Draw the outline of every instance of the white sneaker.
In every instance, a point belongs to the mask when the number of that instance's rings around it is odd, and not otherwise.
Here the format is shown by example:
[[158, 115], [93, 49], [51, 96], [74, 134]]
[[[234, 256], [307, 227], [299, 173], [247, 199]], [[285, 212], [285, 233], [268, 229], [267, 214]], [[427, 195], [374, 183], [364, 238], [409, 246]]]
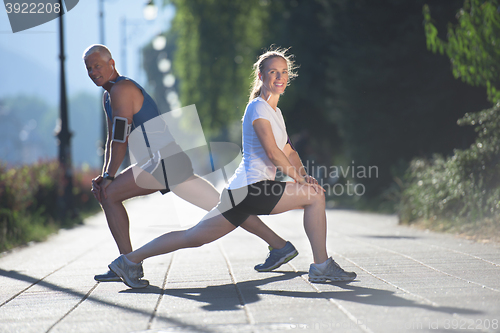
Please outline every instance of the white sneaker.
[[132, 288], [144, 288], [149, 285], [149, 281], [140, 279], [141, 272], [142, 268], [141, 264], [130, 265], [126, 263], [124, 259], [124, 255], [122, 255], [116, 259], [108, 266], [115, 274], [119, 276], [126, 285]]
[[311, 264], [309, 271], [309, 282], [325, 282], [326, 280], [337, 281], [342, 281], [346, 282], [353, 281], [357, 276], [355, 272], [345, 272], [331, 257], [328, 258], [326, 267], [322, 270], [318, 268], [316, 264]]

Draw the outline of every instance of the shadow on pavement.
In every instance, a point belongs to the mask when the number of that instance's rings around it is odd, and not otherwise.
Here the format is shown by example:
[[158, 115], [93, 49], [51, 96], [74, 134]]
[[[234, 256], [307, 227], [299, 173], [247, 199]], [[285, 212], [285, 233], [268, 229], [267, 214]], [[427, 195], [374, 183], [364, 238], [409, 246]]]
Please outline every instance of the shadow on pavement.
[[[38, 285], [52, 290], [57, 292], [61, 292], [81, 298], [81, 300], [77, 305], [86, 300], [102, 305], [121, 309], [128, 312], [131, 312], [140, 314], [150, 318], [150, 323], [153, 318], [168, 322], [180, 327], [187, 329], [191, 332], [209, 333], [216, 332], [203, 326], [189, 324], [177, 319], [164, 316], [157, 316], [153, 309], [155, 304], [152, 304], [151, 311], [147, 311], [131, 307], [119, 305], [94, 297], [89, 294], [99, 285], [99, 281], [91, 288], [87, 294], [82, 293], [66, 287], [59, 286], [55, 284], [47, 282], [42, 279], [35, 278], [12, 270], [8, 271], [0, 268], [0, 275], [9, 278], [30, 283], [32, 284], [27, 287], [4, 302], [0, 306], [1, 307], [8, 303], [27, 290], [35, 285]], [[51, 326], [47, 332], [51, 330], [55, 326], [78, 307], [74, 306], [61, 318], [60, 318]]]
[[393, 291], [356, 286], [344, 283], [336, 285], [344, 290], [340, 291], [330, 292], [321, 292], [326, 297], [338, 300], [342, 300], [364, 304], [389, 307], [411, 307], [451, 314], [480, 314], [484, 312], [471, 309], [442, 306], [435, 306], [424, 304], [398, 296]]
[[421, 237], [411, 236], [407, 236], [389, 235], [364, 235], [366, 236], [361, 236], [366, 238], [385, 239], [408, 239], [413, 240], [418, 239]]
[[[154, 293], [193, 300], [200, 302], [209, 303], [201, 308], [210, 311], [222, 311], [241, 310], [241, 302], [238, 297], [238, 293], [235, 284], [227, 284], [197, 288], [167, 288], [165, 290], [155, 286], [150, 286], [144, 289], [129, 289], [121, 291], [121, 293]], [[275, 275], [264, 279], [238, 282], [237, 286], [243, 295], [245, 304], [249, 304], [257, 302], [261, 299], [259, 295], [264, 293], [257, 287], [275, 282], [289, 280], [298, 277], [302, 273], [288, 272], [280, 272], [280, 275]]]
[[[163, 289], [156, 286], [150, 286], [144, 289], [127, 289], [119, 293], [152, 293], [161, 296], [167, 295], [207, 303], [201, 308], [207, 311], [225, 311], [240, 310], [242, 304], [249, 304], [257, 302], [261, 299], [261, 295], [272, 295], [284, 297], [315, 299], [327, 299], [340, 300], [369, 305], [391, 307], [411, 307], [451, 314], [481, 314], [481, 311], [463, 308], [427, 305], [397, 296], [393, 291], [356, 286], [345, 283], [330, 284], [340, 289], [333, 291], [319, 293], [315, 291], [306, 292], [300, 291], [274, 290], [267, 290], [262, 287], [270, 283], [289, 280], [308, 273], [306, 272], [272, 272], [273, 276], [262, 279], [238, 282], [236, 287], [233, 283], [202, 288], [183, 288]], [[99, 286], [98, 282], [85, 294], [66, 287], [59, 286], [55, 284], [14, 271], [7, 271], [0, 268], [0, 276], [31, 283], [31, 285], [2, 303], [0, 308], [33, 286], [38, 285], [58, 292], [62, 292], [82, 299], [63, 316], [53, 324], [50, 330], [60, 322], [83, 302], [87, 300], [98, 304], [121, 309], [128, 312], [137, 313], [150, 318], [149, 323], [154, 319], [172, 324], [194, 332], [212, 332], [205, 326], [194, 325], [186, 323], [181, 320], [157, 314], [152, 303], [150, 311], [121, 305], [92, 296], [91, 293]], [[240, 299], [238, 290], [241, 291], [242, 301]]]
[[[315, 291], [310, 292], [279, 290], [267, 290], [261, 287], [273, 282], [289, 280], [308, 273], [306, 272], [289, 272], [275, 271], [267, 274], [281, 274], [262, 279], [238, 282], [237, 285], [243, 296], [245, 304], [249, 304], [257, 302], [261, 299], [260, 295], [274, 295], [284, 297], [319, 299], [327, 298], [377, 306], [392, 307], [411, 307], [451, 314], [480, 314], [484, 312], [471, 309], [424, 304], [398, 296], [394, 291], [356, 286], [345, 282], [325, 283], [340, 288], [340, 290], [319, 293]], [[238, 298], [234, 296], [235, 284], [224, 284], [222, 285], [199, 288], [168, 288], [164, 290], [155, 286], [150, 286], [145, 289], [128, 289], [120, 292], [125, 293], [155, 293], [188, 299], [206, 303], [202, 308], [208, 311], [228, 311], [240, 309], [241, 304]]]

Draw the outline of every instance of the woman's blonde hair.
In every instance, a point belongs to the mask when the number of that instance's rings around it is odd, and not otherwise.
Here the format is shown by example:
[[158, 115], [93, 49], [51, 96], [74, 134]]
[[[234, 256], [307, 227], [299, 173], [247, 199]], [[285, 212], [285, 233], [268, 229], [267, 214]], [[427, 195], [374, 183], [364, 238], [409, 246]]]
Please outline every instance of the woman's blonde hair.
[[253, 80], [251, 87], [250, 92], [249, 102], [260, 95], [261, 93], [262, 82], [259, 78], [259, 73], [263, 73], [265, 62], [267, 60], [276, 57], [280, 57], [284, 59], [287, 63], [288, 73], [288, 78], [287, 87], [293, 78], [297, 77], [296, 69], [299, 67], [294, 64], [293, 55], [287, 53], [289, 49], [277, 48], [272, 48], [272, 45], [271, 48], [260, 56], [253, 66], [253, 70], [252, 74]]

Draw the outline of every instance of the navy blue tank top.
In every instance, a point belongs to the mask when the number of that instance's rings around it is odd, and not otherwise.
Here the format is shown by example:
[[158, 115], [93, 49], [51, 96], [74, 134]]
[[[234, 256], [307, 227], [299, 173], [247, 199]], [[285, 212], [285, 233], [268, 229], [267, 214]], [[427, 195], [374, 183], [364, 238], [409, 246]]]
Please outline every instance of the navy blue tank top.
[[[132, 130], [133, 130], [149, 120], [161, 115], [155, 102], [149, 94], [145, 91], [143, 87], [131, 79], [124, 76], [120, 76], [114, 81], [117, 82], [124, 80], [128, 80], [136, 85], [136, 87], [140, 89], [144, 97], [144, 100], [141, 109], [133, 116], [132, 125]], [[106, 94], [105, 106], [105, 110], [109, 120], [112, 120], [112, 115], [111, 102], [109, 94]]]

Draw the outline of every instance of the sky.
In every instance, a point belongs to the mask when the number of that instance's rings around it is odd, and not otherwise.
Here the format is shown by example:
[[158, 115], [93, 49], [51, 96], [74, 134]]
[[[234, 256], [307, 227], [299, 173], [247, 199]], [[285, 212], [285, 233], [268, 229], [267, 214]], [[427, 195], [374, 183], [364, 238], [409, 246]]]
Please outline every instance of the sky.
[[[6, 10], [0, 10], [0, 98], [23, 93], [39, 95], [52, 104], [57, 104], [59, 99], [59, 23], [57, 19], [21, 32], [12, 33]], [[104, 0], [105, 34], [105, 43], [110, 49], [116, 62], [120, 74], [129, 76], [144, 86], [146, 82], [145, 72], [140, 69], [140, 49], [156, 35], [169, 28], [174, 12], [173, 7], [169, 6], [159, 9], [157, 18], [153, 21], [147, 21], [143, 17], [144, 0]], [[81, 0], [73, 9], [64, 15], [67, 93], [70, 97], [83, 91], [100, 96], [101, 92], [89, 79], [81, 58], [83, 52], [90, 44], [101, 43], [100, 33], [98, 0]], [[124, 17], [128, 23], [126, 48], [124, 48], [122, 22]], [[122, 53], [126, 50], [127, 66], [124, 66]], [[163, 1], [156, 1], [157, 5]]]

